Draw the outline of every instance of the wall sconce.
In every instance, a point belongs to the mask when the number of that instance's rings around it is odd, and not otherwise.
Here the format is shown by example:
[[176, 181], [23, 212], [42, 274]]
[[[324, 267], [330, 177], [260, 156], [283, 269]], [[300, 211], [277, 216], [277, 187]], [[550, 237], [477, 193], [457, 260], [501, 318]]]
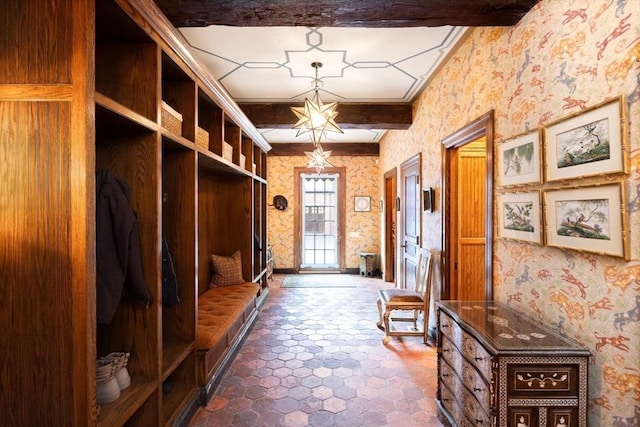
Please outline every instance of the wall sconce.
[[423, 210], [426, 212], [433, 212], [434, 208], [433, 203], [434, 203], [433, 196], [434, 191], [432, 187], [429, 187], [423, 190]]

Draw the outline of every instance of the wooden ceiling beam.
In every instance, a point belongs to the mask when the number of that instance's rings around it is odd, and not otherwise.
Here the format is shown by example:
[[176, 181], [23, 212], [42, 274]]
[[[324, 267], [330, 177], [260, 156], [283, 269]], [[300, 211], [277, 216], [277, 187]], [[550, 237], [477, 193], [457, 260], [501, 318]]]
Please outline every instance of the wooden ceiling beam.
[[459, 26], [510, 26], [517, 23], [539, 0], [352, 0], [318, 0], [314, 1], [282, 0], [268, 2], [251, 0], [155, 0], [159, 7], [176, 27], [193, 27], [213, 25], [242, 26], [296, 26], [319, 27], [414, 27], [425, 26], [429, 27], [446, 25]]
[[[331, 156], [370, 156], [379, 157], [379, 143], [332, 143], [322, 142], [322, 147], [323, 151], [331, 151]], [[305, 143], [271, 143], [271, 149], [268, 156], [305, 156], [305, 152], [309, 152], [313, 151], [313, 145], [309, 142]]]
[[[382, 104], [365, 104], [339, 103], [337, 108], [338, 114], [335, 120], [342, 129], [379, 129], [383, 130], [392, 129], [406, 130], [412, 125], [412, 105], [408, 103]], [[242, 103], [238, 105], [256, 128], [290, 129], [297, 120], [290, 108], [293, 105], [278, 103]], [[302, 104], [297, 104], [296, 106], [302, 106]]]

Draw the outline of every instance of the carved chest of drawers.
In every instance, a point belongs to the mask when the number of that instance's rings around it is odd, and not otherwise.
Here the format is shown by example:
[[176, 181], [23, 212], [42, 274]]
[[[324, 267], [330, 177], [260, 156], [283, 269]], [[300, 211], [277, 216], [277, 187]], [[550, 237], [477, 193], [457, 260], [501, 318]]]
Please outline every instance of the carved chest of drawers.
[[587, 378], [589, 351], [519, 314], [503, 304], [491, 301], [441, 301], [437, 303], [438, 363], [438, 391], [437, 398], [439, 419], [446, 425], [464, 427], [468, 426], [501, 427], [587, 427]]

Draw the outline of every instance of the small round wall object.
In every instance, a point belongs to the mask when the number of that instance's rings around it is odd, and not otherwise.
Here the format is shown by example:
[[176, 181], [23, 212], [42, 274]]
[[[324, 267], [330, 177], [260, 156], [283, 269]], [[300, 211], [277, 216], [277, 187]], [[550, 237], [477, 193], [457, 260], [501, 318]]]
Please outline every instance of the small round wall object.
[[273, 199], [273, 206], [277, 209], [282, 211], [286, 210], [288, 206], [288, 202], [286, 198], [284, 196], [280, 195], [276, 195]]

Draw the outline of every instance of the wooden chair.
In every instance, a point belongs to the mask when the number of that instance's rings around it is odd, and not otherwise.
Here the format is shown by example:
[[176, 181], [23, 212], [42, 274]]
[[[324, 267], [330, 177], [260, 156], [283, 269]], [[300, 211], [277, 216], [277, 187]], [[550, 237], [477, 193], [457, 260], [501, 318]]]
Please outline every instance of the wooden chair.
[[[379, 298], [377, 302], [379, 314], [379, 319], [377, 326], [384, 329], [385, 333], [382, 344], [387, 344], [391, 336], [422, 336], [426, 345], [428, 340], [428, 326], [430, 299], [430, 284], [432, 257], [431, 251], [425, 249], [420, 249], [416, 273], [415, 286], [413, 290], [396, 288], [379, 290]], [[413, 311], [413, 317], [391, 317], [392, 311]], [[392, 322], [412, 322], [414, 327], [403, 330], [396, 327]], [[418, 326], [417, 319], [422, 311], [422, 325]]]

